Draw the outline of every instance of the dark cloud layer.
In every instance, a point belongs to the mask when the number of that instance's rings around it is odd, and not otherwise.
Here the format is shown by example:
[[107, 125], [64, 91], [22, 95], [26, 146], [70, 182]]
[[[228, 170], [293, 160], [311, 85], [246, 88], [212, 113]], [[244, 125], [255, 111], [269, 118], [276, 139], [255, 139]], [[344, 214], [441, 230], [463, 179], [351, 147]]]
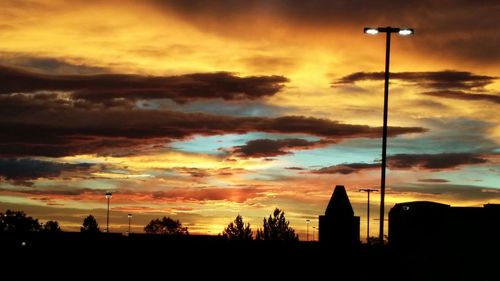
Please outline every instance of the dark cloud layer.
[[133, 101], [141, 99], [153, 99], [168, 98], [178, 102], [186, 102], [196, 99], [209, 99], [220, 98], [226, 100], [252, 100], [276, 94], [288, 80], [282, 76], [259, 76], [239, 77], [227, 72], [186, 74], [177, 76], [149, 76], [117, 74], [83, 75], [55, 75], [41, 74], [8, 67], [0, 66], [0, 94], [37, 92], [44, 91], [59, 91], [70, 92], [74, 99], [81, 99], [93, 102], [103, 103], [113, 99], [124, 99]]
[[[7, 156], [59, 156], [90, 153], [107, 154], [125, 150], [131, 152], [137, 147], [164, 144], [173, 139], [183, 139], [198, 135], [218, 135], [233, 133], [263, 132], [289, 134], [307, 134], [317, 136], [334, 141], [359, 137], [376, 138], [381, 136], [381, 128], [360, 125], [344, 124], [331, 120], [300, 116], [266, 117], [240, 117], [158, 110], [131, 109], [127, 107], [117, 107], [109, 108], [90, 105], [69, 99], [61, 98], [56, 95], [31, 95], [16, 94], [12, 95], [0, 95], [0, 134], [0, 155]], [[389, 137], [403, 134], [425, 132], [425, 129], [418, 127], [389, 127]]]
[[473, 93], [461, 91], [454, 91], [444, 90], [442, 91], [434, 91], [424, 92], [421, 94], [425, 95], [444, 98], [456, 99], [468, 101], [473, 100], [482, 100], [500, 104], [500, 93], [498, 94], [491, 94]]
[[464, 165], [471, 165], [487, 163], [488, 161], [480, 155], [469, 153], [441, 153], [437, 154], [397, 154], [388, 157], [388, 164], [391, 169], [401, 169], [418, 168], [434, 170], [447, 169], [455, 168]]
[[[413, 22], [421, 18], [420, 24], [432, 24], [423, 20], [431, 18], [435, 21], [446, 23], [446, 20], [453, 20], [461, 15], [439, 13], [441, 18], [433, 18], [439, 6], [450, 11], [457, 11], [467, 7], [472, 15], [491, 6], [498, 8], [494, 0], [473, 2], [463, 1], [441, 2], [426, 0], [416, 2], [372, 1], [339, 1], [317, 0], [306, 1], [284, 0], [259, 0], [247, 1], [221, 0], [217, 1], [205, 0], [194, 0], [190, 1], [176, 0], [159, 1], [153, 0], [159, 7], [166, 8], [176, 11], [180, 14], [191, 17], [220, 18], [225, 15], [231, 18], [255, 13], [270, 14], [288, 21], [300, 22], [305, 25], [316, 24], [336, 24], [356, 21], [378, 23], [383, 23], [390, 19], [395, 23], [401, 22], [405, 20]], [[467, 28], [488, 27], [482, 25], [486, 19], [493, 23], [493, 16], [487, 18], [481, 18]], [[446, 27], [452, 28], [454, 23], [447, 23]], [[434, 27], [434, 29], [444, 28], [441, 24]], [[220, 23], [225, 22], [221, 18]]]
[[[428, 72], [403, 72], [391, 73], [390, 80], [400, 80], [424, 88], [434, 89], [434, 90], [421, 93], [423, 95], [453, 99], [468, 100], [482, 100], [500, 104], [500, 93], [487, 93], [484, 87], [494, 82], [498, 77], [479, 75], [468, 72], [445, 70], [444, 71]], [[356, 72], [339, 79], [332, 84], [333, 87], [353, 84], [359, 81], [370, 80], [384, 80], [384, 72]]]
[[304, 168], [300, 167], [287, 167], [284, 169], [291, 170], [301, 171], [305, 170]]
[[[15, 187], [17, 188], [4, 189], [0, 188], [0, 191], [4, 191], [24, 194], [36, 196], [43, 196], [41, 201], [53, 201], [55, 197], [78, 196], [88, 195], [101, 197], [103, 193], [102, 190], [86, 188], [73, 188], [63, 187], [65, 188], [57, 187], [44, 188], [36, 187], [21, 187], [23, 188]], [[40, 200], [40, 197], [36, 198]], [[46, 200], [42, 199], [45, 198]]]
[[237, 37], [253, 34], [252, 38], [258, 35], [263, 36], [268, 32], [266, 28], [260, 28], [261, 32], [257, 33], [248, 25], [248, 21], [257, 18], [253, 25], [266, 24], [282, 25], [296, 28], [336, 32], [349, 30], [361, 33], [364, 26], [385, 26], [389, 25], [415, 28], [417, 35], [404, 43], [412, 44], [415, 52], [441, 57], [451, 57], [465, 61], [477, 61], [487, 64], [493, 64], [500, 59], [498, 48], [500, 41], [497, 28], [500, 11], [500, 4], [494, 0], [472, 1], [437, 1], [433, 0], [411, 1], [342, 1], [320, 0], [299, 1], [293, 0], [262, 0], [244, 1], [222, 0], [215, 1], [207, 0], [186, 1], [182, 0], [150, 0], [158, 9], [165, 9], [170, 17], [172, 12], [186, 21], [205, 31]]
[[484, 187], [469, 185], [462, 185], [441, 183], [427, 184], [407, 184], [403, 186], [393, 186], [389, 189], [393, 192], [404, 193], [428, 194], [432, 195], [439, 194], [441, 198], [452, 198], [456, 200], [476, 201], [487, 202], [490, 200], [497, 200], [499, 197], [499, 193], [498, 189], [490, 187]]
[[239, 157], [247, 158], [252, 157], [254, 158], [271, 157], [289, 154], [292, 154], [291, 150], [311, 149], [326, 144], [326, 142], [320, 141], [311, 141], [295, 138], [290, 139], [281, 139], [277, 140], [265, 139], [259, 139], [248, 141], [245, 145], [239, 146], [234, 147], [231, 151], [232, 154]]
[[109, 73], [111, 70], [101, 67], [91, 66], [83, 64], [71, 63], [62, 59], [50, 57], [38, 57], [30, 56], [20, 53], [16, 53], [0, 52], [0, 65], [6, 65], [13, 66], [37, 72], [53, 74], [64, 75], [72, 74], [73, 75], [85, 75]]
[[[265, 193], [273, 189], [270, 188], [255, 186], [238, 186], [227, 188], [211, 187], [195, 188], [181, 187], [176, 187], [169, 190], [161, 191], [146, 191], [124, 190], [115, 190], [113, 194], [133, 201], [156, 202], [160, 201], [169, 202], [182, 200], [195, 202], [212, 201], [229, 201], [243, 203], [249, 200], [259, 197], [266, 197]], [[84, 188], [44, 188], [22, 187], [24, 188], [4, 189], [0, 188], [0, 192], [5, 191], [15, 193], [31, 195], [33, 199], [44, 201], [54, 201], [55, 199], [92, 200], [90, 201], [99, 200], [103, 195], [103, 191], [94, 189]]]
[[378, 169], [382, 166], [380, 164], [372, 163], [346, 163], [348, 164], [343, 164], [326, 167], [312, 171], [312, 173], [319, 174], [341, 174], [345, 175], [355, 173], [357, 173], [362, 170], [374, 169]]
[[232, 188], [221, 188], [211, 187], [209, 188], [196, 189], [184, 188], [177, 188], [167, 191], [158, 191], [151, 194], [153, 200], [164, 200], [168, 201], [175, 200], [196, 201], [223, 200], [241, 203], [245, 202], [248, 200], [260, 197], [265, 197], [265, 191], [268, 191], [252, 187]]
[[[258, 131], [261, 131], [275, 133], [303, 133], [328, 138], [336, 139], [361, 137], [376, 138], [381, 136], [381, 128], [362, 125], [343, 124], [336, 121], [332, 121], [327, 119], [299, 116], [283, 116], [285, 117], [269, 118], [247, 118], [249, 126], [255, 124]], [[388, 136], [393, 136], [410, 133], [421, 133], [426, 131], [425, 129], [418, 127], [390, 127], [388, 131]]]
[[437, 179], [431, 178], [428, 178], [424, 179], [418, 179], [419, 182], [428, 183], [445, 183], [449, 182], [448, 180], [444, 179]]
[[[440, 89], [460, 89], [465, 90], [480, 89], [487, 85], [493, 83], [496, 77], [474, 74], [470, 72], [443, 70], [444, 71], [426, 72], [399, 72], [391, 73], [390, 78], [392, 80], [400, 80], [414, 84], [422, 87]], [[384, 80], [384, 72], [356, 72], [341, 78], [332, 85], [347, 84], [351, 84], [365, 80]]]
[[[481, 155], [470, 153], [440, 153], [438, 154], [400, 154], [392, 155], [387, 157], [388, 162], [387, 166], [391, 169], [410, 169], [414, 168], [432, 170], [452, 169], [465, 165], [473, 165], [487, 163], [487, 159]], [[379, 163], [346, 163], [344, 164], [334, 165], [311, 171], [311, 173], [320, 174], [348, 174], [357, 173], [364, 170], [375, 169], [379, 169], [382, 165]], [[421, 179], [420, 182], [447, 182], [446, 180], [434, 179]]]
[[0, 176], [7, 180], [17, 183], [27, 183], [32, 180], [40, 178], [54, 178], [60, 176], [62, 172], [80, 172], [89, 170], [92, 166], [92, 164], [84, 163], [77, 164], [61, 163], [30, 159], [4, 159], [0, 158]]

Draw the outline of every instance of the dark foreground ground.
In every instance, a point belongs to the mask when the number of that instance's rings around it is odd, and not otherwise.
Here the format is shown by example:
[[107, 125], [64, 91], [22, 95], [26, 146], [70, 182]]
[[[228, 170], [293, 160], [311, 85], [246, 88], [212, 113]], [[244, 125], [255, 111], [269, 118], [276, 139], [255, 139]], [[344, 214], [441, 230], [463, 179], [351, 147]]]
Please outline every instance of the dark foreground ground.
[[317, 278], [326, 280], [500, 280], [500, 253], [496, 247], [488, 249], [460, 248], [434, 250], [417, 247], [410, 251], [383, 247], [361, 245], [355, 248], [343, 249], [336, 247], [327, 247], [316, 242], [281, 243], [261, 241], [252, 241], [245, 243], [238, 243], [227, 241], [219, 237], [207, 236], [193, 236], [185, 237], [146, 235], [139, 234], [127, 236], [116, 234], [84, 235], [77, 233], [48, 234], [44, 233], [33, 233], [29, 235], [0, 235], [0, 267], [8, 270], [17, 277], [8, 280], [16, 280], [29, 275], [64, 275], [66, 280], [100, 280], [104, 278], [116, 278], [137, 277], [141, 280], [153, 279], [164, 280], [181, 278], [187, 280], [215, 279], [222, 280], [307, 280]]

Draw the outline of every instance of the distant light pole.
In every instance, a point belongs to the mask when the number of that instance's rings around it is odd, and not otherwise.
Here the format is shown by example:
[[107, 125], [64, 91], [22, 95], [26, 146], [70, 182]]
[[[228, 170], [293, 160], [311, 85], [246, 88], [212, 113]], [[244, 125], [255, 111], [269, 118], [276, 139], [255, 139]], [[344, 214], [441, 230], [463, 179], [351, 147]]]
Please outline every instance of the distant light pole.
[[105, 196], [107, 200], [107, 214], [106, 229], [106, 233], [109, 233], [109, 212], [110, 198], [112, 197], [112, 193], [111, 192], [107, 192], [106, 191]]
[[386, 32], [386, 47], [385, 70], [384, 98], [384, 106], [383, 129], [382, 154], [381, 181], [380, 215], [379, 238], [381, 245], [383, 245], [384, 221], [385, 188], [386, 164], [387, 129], [388, 109], [388, 97], [389, 77], [390, 47], [390, 43], [391, 33], [398, 33], [399, 35], [406, 36], [414, 34], [414, 30], [410, 28], [395, 28], [388, 26], [389, 27], [368, 28], [364, 28], [364, 32], [371, 35], [375, 35], [379, 33]]
[[315, 241], [315, 233], [316, 227], [315, 226], [311, 227], [313, 228], [313, 236], [312, 240]]
[[132, 214], [128, 214], [128, 234], [132, 233], [131, 232], [131, 222]]
[[306, 241], [309, 241], [309, 234], [308, 229], [309, 231], [309, 226], [310, 220], [308, 219], [306, 219], [307, 230], [306, 231]]
[[367, 239], [367, 244], [369, 241], [368, 242], [369, 237], [369, 233], [370, 215], [370, 194], [371, 192], [375, 192], [379, 191], [376, 189], [371, 189], [367, 188], [368, 189], [361, 189], [358, 191], [363, 192], [367, 192]]

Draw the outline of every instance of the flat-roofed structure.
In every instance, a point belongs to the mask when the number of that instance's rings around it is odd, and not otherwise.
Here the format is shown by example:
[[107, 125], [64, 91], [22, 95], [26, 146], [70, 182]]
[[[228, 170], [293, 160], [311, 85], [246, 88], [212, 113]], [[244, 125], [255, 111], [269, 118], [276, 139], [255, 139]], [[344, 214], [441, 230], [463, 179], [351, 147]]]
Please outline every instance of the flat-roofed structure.
[[487, 204], [482, 207], [453, 207], [449, 205], [434, 202], [424, 201], [397, 203], [389, 212], [389, 243], [393, 246], [400, 249], [452, 249], [458, 247], [465, 249], [472, 250], [488, 247], [500, 247], [500, 204]]

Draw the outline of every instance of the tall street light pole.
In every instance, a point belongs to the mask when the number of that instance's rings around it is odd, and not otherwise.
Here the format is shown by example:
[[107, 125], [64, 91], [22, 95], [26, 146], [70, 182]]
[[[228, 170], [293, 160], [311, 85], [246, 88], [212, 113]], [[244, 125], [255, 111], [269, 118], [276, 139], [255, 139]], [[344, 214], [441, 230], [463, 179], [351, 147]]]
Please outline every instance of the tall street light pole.
[[107, 192], [106, 191], [105, 196], [107, 200], [107, 214], [106, 229], [106, 233], [109, 233], [109, 212], [110, 198], [112, 197], [112, 193], [111, 192]]
[[312, 240], [315, 241], [315, 233], [316, 227], [315, 226], [311, 227], [313, 228], [313, 235]]
[[132, 214], [128, 214], [128, 234], [132, 233], [131, 232], [131, 222]]
[[309, 225], [310, 221], [308, 218], [306, 221], [307, 228], [306, 233], [306, 241], [309, 241]]
[[368, 189], [361, 189], [358, 191], [363, 192], [367, 192], [367, 233], [366, 240], [367, 238], [367, 243], [369, 243], [369, 236], [370, 230], [369, 232], [370, 218], [370, 193], [378, 191], [377, 189], [372, 189], [366, 188]]
[[375, 35], [379, 33], [386, 33], [386, 47], [385, 70], [384, 97], [383, 131], [382, 152], [381, 182], [380, 216], [379, 235], [379, 240], [382, 246], [383, 245], [384, 229], [384, 219], [385, 189], [386, 167], [386, 157], [387, 135], [388, 104], [389, 73], [390, 51], [390, 47], [391, 33], [398, 33], [399, 35], [406, 36], [414, 34], [414, 30], [410, 28], [395, 28], [388, 26], [389, 27], [368, 28], [364, 28], [364, 32], [371, 35]]

